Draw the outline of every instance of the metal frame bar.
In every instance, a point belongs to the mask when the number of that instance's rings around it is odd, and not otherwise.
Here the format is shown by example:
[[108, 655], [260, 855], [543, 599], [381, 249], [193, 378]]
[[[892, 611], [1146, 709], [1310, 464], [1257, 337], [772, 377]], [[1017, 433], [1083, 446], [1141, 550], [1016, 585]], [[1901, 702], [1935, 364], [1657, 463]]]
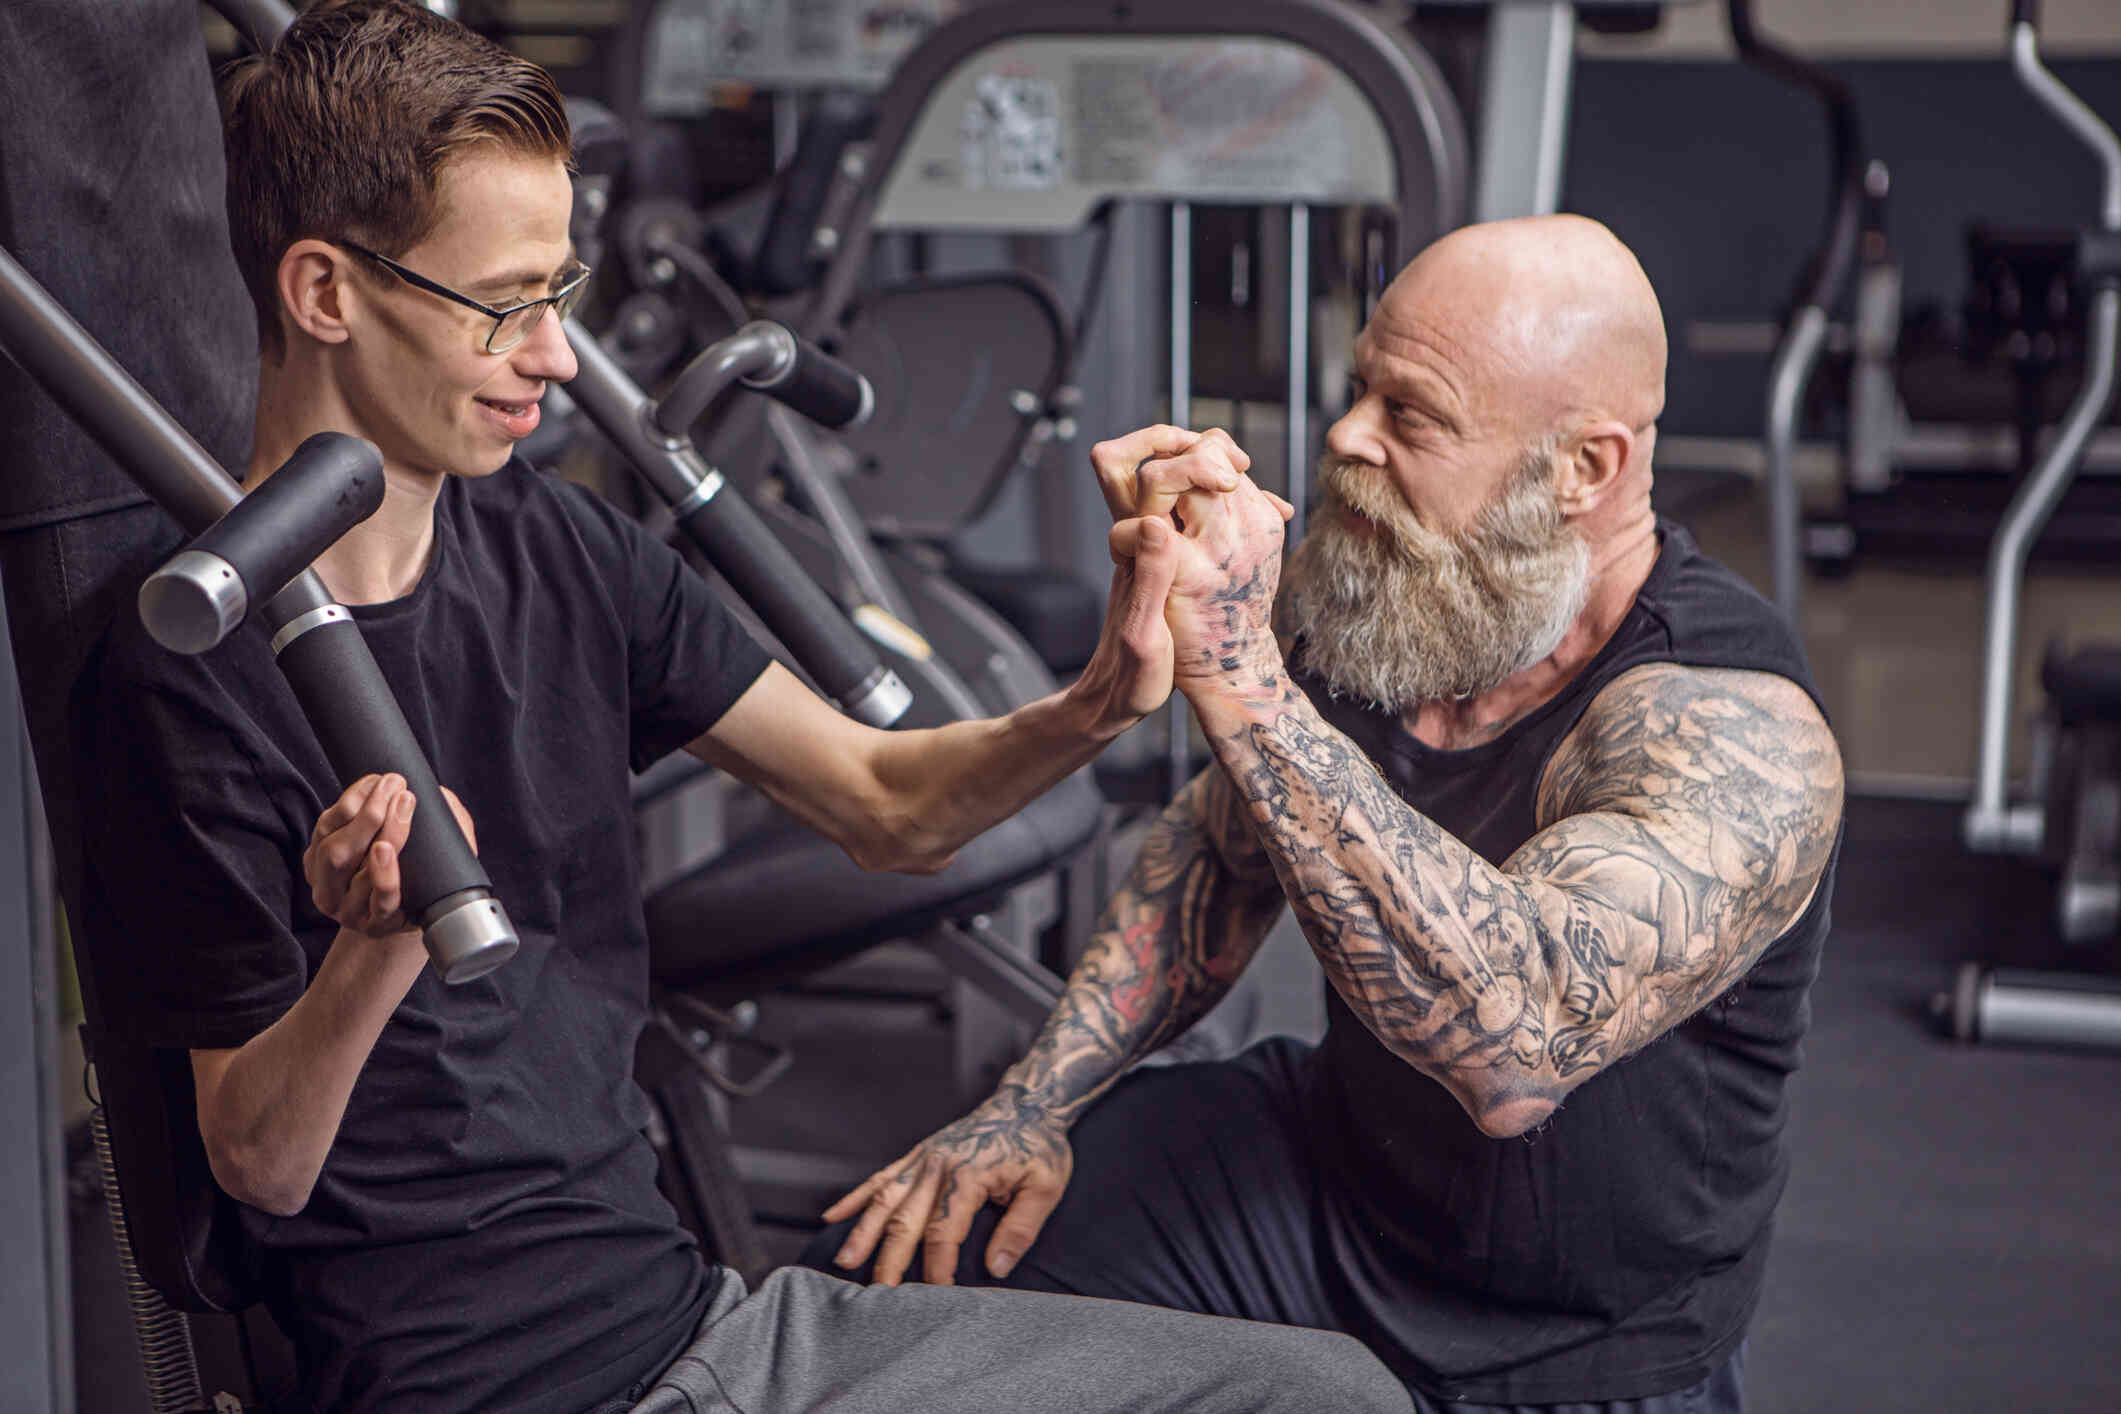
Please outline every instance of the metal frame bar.
[[1573, 68], [1576, 11], [1569, 0], [1540, 0], [1536, 3], [1495, 3], [1489, 17], [1473, 219], [1481, 221], [1552, 213], [1558, 209], [1565, 154], [1567, 116]]
[[[2117, 344], [2121, 344], [2121, 290], [2107, 282], [2094, 295], [2088, 315], [2089, 338], [2085, 378], [2053, 441], [2013, 498], [1991, 544], [1982, 664], [1981, 710], [1973, 802], [1965, 815], [1962, 832], [1968, 848], [1977, 852], [2035, 852], [2041, 847], [2044, 822], [2040, 803], [2013, 806], [2009, 797], [2008, 764], [2020, 603], [2025, 564], [2033, 544], [2075, 476], [2085, 447], [2106, 415], [2115, 395]], [[2021, 18], [2010, 29], [2013, 69], [2032, 95], [2093, 150], [2104, 172], [2099, 224], [2107, 231], [2121, 230], [2121, 138], [2041, 64], [2035, 25]]]
[[[1178, 427], [1191, 426], [1191, 331], [1192, 267], [1191, 204], [1181, 201], [1169, 204], [1169, 280], [1170, 284], [1169, 329], [1170, 376], [1169, 421]], [[1188, 702], [1181, 694], [1173, 692], [1166, 707], [1166, 801], [1173, 799], [1186, 782], [1191, 762]]]

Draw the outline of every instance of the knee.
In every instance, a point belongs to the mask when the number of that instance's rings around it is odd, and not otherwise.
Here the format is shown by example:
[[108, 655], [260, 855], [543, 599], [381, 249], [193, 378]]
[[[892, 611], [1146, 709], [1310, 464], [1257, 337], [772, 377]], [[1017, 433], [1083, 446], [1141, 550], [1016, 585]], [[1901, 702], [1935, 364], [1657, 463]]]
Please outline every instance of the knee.
[[1290, 1327], [1266, 1327], [1277, 1336], [1273, 1349], [1260, 1351], [1266, 1367], [1262, 1372], [1263, 1386], [1273, 1391], [1272, 1401], [1260, 1407], [1288, 1414], [1325, 1409], [1364, 1414], [1416, 1414], [1416, 1406], [1406, 1386], [1361, 1341], [1340, 1333]]

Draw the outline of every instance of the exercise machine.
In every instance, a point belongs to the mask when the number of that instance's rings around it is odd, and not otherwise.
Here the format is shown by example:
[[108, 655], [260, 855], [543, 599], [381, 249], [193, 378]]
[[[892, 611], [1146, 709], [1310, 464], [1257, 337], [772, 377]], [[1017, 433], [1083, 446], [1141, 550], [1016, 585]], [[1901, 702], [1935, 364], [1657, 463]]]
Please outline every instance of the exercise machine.
[[[1096, 223], [1101, 229], [1086, 285], [1096, 293], [1118, 203], [1158, 208], [1168, 229], [1167, 418], [1184, 425], [1195, 418], [1196, 210], [1271, 210], [1222, 279], [1247, 322], [1282, 345], [1270, 362], [1284, 406], [1280, 485], [1301, 509], [1314, 445], [1314, 226], [1323, 208], [1351, 209], [1355, 298], [1371, 298], [1412, 253], [1463, 218], [1468, 180], [1465, 138], [1456, 105], [1429, 57], [1355, 7], [1323, 0], [1247, 0], [1212, 7], [1190, 0], [1088, 5], [1040, 2], [972, 7], [932, 31], [901, 60], [858, 123], [818, 103], [819, 159], [800, 146], [755, 268], [800, 275], [789, 320], [808, 337], [852, 351], [883, 321], [882, 343], [932, 361], [957, 345], [937, 320], [957, 298], [930, 287], [898, 301], [876, 278], [884, 253], [901, 241], [973, 235], [1062, 238]], [[835, 488], [882, 534], [956, 530], [993, 499], [993, 488], [1068, 426], [1074, 371], [1063, 356], [1057, 382], [1028, 377], [988, 383], [997, 421], [1020, 424], [1020, 437], [995, 464], [1002, 477], [968, 481], [921, 439], [975, 397], [964, 375], [910, 383], [907, 413], [850, 447], [818, 442], [788, 458], [797, 501], [812, 504]], [[645, 77], [661, 114], [703, 104], [712, 63], [665, 44]], [[1164, 799], [1194, 769], [1181, 707], [1174, 707], [1151, 799]], [[1037, 642], [1070, 639], [1000, 580], [991, 575], [979, 586]], [[1103, 311], [1117, 340], [1130, 345], [1140, 311], [1124, 300]], [[1039, 317], [999, 314], [978, 321], [981, 328], [1042, 330]], [[703, 8], [686, 0], [665, 0], [659, 24]], [[877, 474], [805, 474], [834, 465], [879, 467]]]
[[1794, 462], [1799, 421], [1807, 389], [1825, 347], [1830, 316], [1846, 285], [1856, 253], [1865, 179], [1858, 115], [1848, 86], [1826, 68], [1804, 60], [1763, 37], [1754, 22], [1752, 0], [1729, 0], [1727, 14], [1733, 38], [1743, 62], [1811, 91], [1822, 105], [1830, 138], [1829, 206], [1825, 236], [1801, 273], [1772, 361], [1764, 438], [1770, 506], [1771, 591], [1774, 602], [1792, 624], [1798, 622], [1800, 608], [1802, 515]]
[[[2050, 647], [2042, 673], [2049, 699], [2035, 731], [2030, 799], [2013, 799], [2008, 774], [2021, 591], [2029, 549], [2078, 473], [2088, 440], [2114, 402], [2121, 329], [2121, 138], [2040, 62], [2037, 0], [2016, 0], [2009, 31], [2012, 67], [2023, 85], [2099, 162], [2103, 177], [2096, 221], [2068, 239], [2070, 279], [2085, 296], [2087, 352], [2085, 378], [2053, 438], [2011, 501], [1989, 549], [1981, 676], [1980, 723], [1974, 796], [1964, 818], [1964, 841], [1975, 852], [2041, 856], [2059, 871], [2055, 924], [2065, 942], [2084, 946], [2109, 939], [2121, 925], [2121, 646], [2106, 643]], [[1938, 1010], [1961, 1040], [2121, 1047], [2121, 983], [2107, 976], [1984, 970], [1969, 962]]]

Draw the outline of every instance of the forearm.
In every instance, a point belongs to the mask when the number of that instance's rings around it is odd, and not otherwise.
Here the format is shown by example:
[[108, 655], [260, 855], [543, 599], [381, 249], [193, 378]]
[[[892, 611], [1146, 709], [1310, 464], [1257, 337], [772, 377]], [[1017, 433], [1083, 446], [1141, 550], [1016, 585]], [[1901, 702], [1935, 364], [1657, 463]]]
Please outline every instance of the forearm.
[[1212, 773], [1193, 782], [1151, 827], [1127, 880], [1111, 900], [1057, 1007], [1026, 1056], [1004, 1078], [1003, 1091], [1015, 1090], [1021, 1102], [1070, 1123], [1136, 1060], [1182, 1034], [1218, 1003], [1249, 964], [1283, 905], [1279, 884], [1248, 835], [1233, 847], [1217, 844], [1201, 823], [1230, 810], [1228, 787]]
[[202, 1093], [200, 1119], [214, 1173], [224, 1189], [246, 1203], [284, 1216], [302, 1209], [337, 1135], [352, 1089], [380, 1033], [426, 962], [417, 934], [378, 942], [342, 929], [303, 996], [271, 1026], [229, 1055], [210, 1094]]
[[1548, 966], [1571, 911], [1562, 890], [1500, 870], [1398, 797], [1357, 747], [1323, 720], [1286, 674], [1262, 669], [1245, 693], [1202, 693], [1194, 701], [1216, 757], [1226, 770], [1329, 981], [1361, 1022], [1399, 1057], [1445, 1084], [1482, 1126], [1512, 1131], [1529, 1109], [1542, 1114], [1559, 1099], [1552, 1048], [1569, 1044], [1546, 1023], [1557, 974]]
[[1071, 689], [1036, 700], [998, 718], [956, 722], [920, 731], [884, 733], [877, 740], [871, 768], [882, 794], [875, 828], [881, 838], [892, 843], [886, 852], [887, 868], [941, 867], [966, 842], [1014, 814], [1069, 774], [1092, 761], [1133, 718], [1116, 718]]

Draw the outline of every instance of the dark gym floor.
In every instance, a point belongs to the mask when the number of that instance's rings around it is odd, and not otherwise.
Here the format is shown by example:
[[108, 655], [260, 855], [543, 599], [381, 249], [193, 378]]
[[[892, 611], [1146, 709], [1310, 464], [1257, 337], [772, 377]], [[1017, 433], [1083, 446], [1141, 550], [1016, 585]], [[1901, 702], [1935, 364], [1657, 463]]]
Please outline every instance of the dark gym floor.
[[[1747, 1407], [1755, 1414], [1816, 1414], [1820, 1411], [2042, 1411], [2046, 1414], [2118, 1414], [2121, 1396], [2121, 1057], [1960, 1046], [1939, 1037], [1926, 1008], [1963, 960], [2042, 966], [2062, 959], [2048, 923], [2052, 892], [2037, 869], [2017, 862], [1969, 857], [1957, 843], [1957, 805], [1852, 798], [1832, 936], [1819, 985], [1805, 1067], [1794, 1083], [1794, 1166], [1749, 1358]], [[1813, 586], [1805, 623], [1852, 770], [1948, 777], [1966, 772], [1977, 590], [1971, 571], [1908, 581], [1862, 570], [1844, 582]], [[766, 1024], [799, 1044], [797, 1067], [738, 1120], [748, 1139], [884, 1158], [955, 1114], [944, 1035], [920, 1008], [769, 998]], [[100, 1208], [84, 1207], [75, 1220], [79, 1407], [83, 1414], [129, 1414], [146, 1408]], [[1757, 501], [1745, 487], [1671, 474], [1660, 485], [1660, 501], [1748, 574], [1759, 566]], [[1269, 1026], [1302, 1031], [1316, 1014], [1317, 972], [1286, 933], [1261, 961]], [[2121, 637], [2121, 578], [2036, 584], [2027, 606], [2034, 623], [2104, 616], [2106, 631]], [[773, 1230], [775, 1251], [792, 1255], [804, 1234], [787, 1225]], [[2121, 962], [2112, 949], [2071, 963], [2088, 970]]]

